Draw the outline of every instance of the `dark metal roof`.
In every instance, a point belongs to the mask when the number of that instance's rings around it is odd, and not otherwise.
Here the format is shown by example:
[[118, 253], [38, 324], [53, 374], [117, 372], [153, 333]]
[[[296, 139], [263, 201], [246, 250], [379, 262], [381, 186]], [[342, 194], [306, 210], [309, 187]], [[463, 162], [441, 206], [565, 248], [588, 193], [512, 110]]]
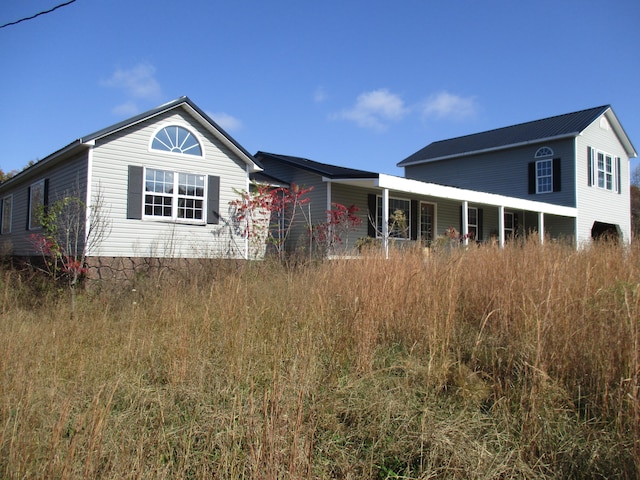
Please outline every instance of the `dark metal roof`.
[[571, 113], [565, 114], [488, 131], [459, 137], [435, 142], [432, 143], [398, 163], [399, 167], [443, 158], [447, 158], [496, 149], [543, 140], [551, 140], [557, 138], [576, 136], [611, 107], [606, 105]]
[[362, 178], [378, 178], [378, 173], [337, 166], [321, 163], [304, 158], [270, 153], [259, 151], [254, 156], [259, 160], [264, 159], [266, 160], [271, 159], [327, 177], [331, 179]]

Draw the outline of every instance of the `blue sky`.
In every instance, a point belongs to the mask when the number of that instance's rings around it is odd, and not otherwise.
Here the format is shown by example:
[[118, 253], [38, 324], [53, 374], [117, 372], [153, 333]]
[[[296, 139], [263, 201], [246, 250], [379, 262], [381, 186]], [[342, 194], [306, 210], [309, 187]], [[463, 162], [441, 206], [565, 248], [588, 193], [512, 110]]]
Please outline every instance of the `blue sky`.
[[[335, 0], [207, 1], [77, 0], [48, 14], [0, 30], [0, 98], [0, 168], [6, 171], [22, 168], [28, 161], [40, 159], [80, 137], [186, 94], [253, 154], [258, 150], [310, 158], [321, 162], [401, 175], [395, 164], [430, 142], [611, 103], [637, 150], [640, 146], [640, 3], [636, 0], [437, 1], [425, 0]], [[0, 25], [55, 7], [66, 0], [1, 0]]]

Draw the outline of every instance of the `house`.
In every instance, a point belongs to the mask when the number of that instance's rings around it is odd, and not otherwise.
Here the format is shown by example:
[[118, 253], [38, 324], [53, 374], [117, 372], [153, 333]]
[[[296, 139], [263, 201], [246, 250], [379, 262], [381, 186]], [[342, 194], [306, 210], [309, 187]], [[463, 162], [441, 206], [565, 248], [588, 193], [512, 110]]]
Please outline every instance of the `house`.
[[[517, 212], [521, 219], [520, 224], [521, 230], [526, 219], [534, 218], [541, 237], [549, 233], [544, 227], [574, 222], [577, 214], [575, 207], [492, 193], [326, 164], [304, 158], [258, 151], [255, 156], [266, 172], [289, 183], [311, 187], [309, 209], [294, 230], [292, 247], [305, 248], [308, 244], [308, 224], [323, 223], [335, 203], [358, 207], [361, 220], [360, 225], [351, 231], [340, 247], [344, 251], [352, 251], [358, 241], [368, 238], [377, 238], [387, 248], [390, 239], [398, 243], [417, 241], [428, 246], [453, 228], [462, 233], [463, 242], [494, 240], [502, 245], [510, 236], [517, 234], [515, 222], [506, 223], [507, 212]], [[403, 221], [398, 223], [398, 211]]]
[[81, 138], [41, 160], [0, 185], [0, 252], [17, 256], [35, 256], [39, 250], [33, 246], [33, 235], [42, 232], [39, 215], [43, 208], [63, 198], [73, 196], [81, 199], [86, 208], [86, 216], [82, 219], [81, 238], [86, 239], [92, 218], [99, 215], [108, 225], [98, 242], [92, 242], [87, 257], [109, 263], [109, 259], [128, 259], [163, 258], [191, 258], [208, 257], [247, 258], [249, 253], [246, 240], [230, 219], [229, 203], [238, 197], [238, 191], [249, 189], [249, 175], [262, 170], [256, 159], [187, 97], [181, 98]]
[[[638, 156], [635, 149], [611, 107], [606, 105], [598, 107], [451, 139], [434, 142], [399, 162], [407, 179], [430, 182], [574, 209], [575, 215], [557, 216], [542, 215], [505, 205], [500, 215], [504, 229], [527, 231], [534, 230], [573, 239], [578, 247], [602, 235], [615, 235], [626, 243], [631, 240], [630, 211], [630, 158]], [[471, 199], [469, 218], [480, 214], [478, 208]], [[486, 231], [478, 237], [486, 240]]]

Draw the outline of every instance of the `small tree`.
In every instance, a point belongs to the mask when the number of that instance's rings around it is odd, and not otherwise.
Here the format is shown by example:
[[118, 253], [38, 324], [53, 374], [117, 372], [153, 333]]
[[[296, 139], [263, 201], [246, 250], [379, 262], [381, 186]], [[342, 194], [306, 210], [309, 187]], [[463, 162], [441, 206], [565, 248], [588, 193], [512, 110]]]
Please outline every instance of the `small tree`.
[[306, 196], [314, 187], [302, 188], [295, 184], [291, 184], [290, 188], [280, 187], [273, 187], [261, 184], [254, 184], [252, 190], [239, 192], [240, 198], [229, 203], [235, 211], [234, 216], [234, 221], [240, 228], [242, 234], [255, 244], [263, 242], [274, 247], [279, 258], [284, 261], [286, 244], [298, 214], [304, 214], [301, 208], [311, 200]]
[[314, 227], [312, 233], [315, 241], [322, 249], [328, 253], [334, 253], [337, 248], [345, 242], [348, 244], [349, 234], [351, 230], [360, 226], [362, 220], [357, 214], [359, 208], [354, 205], [347, 207], [338, 203], [332, 203], [333, 209], [327, 211], [327, 221], [319, 224]]
[[49, 276], [55, 280], [65, 280], [70, 290], [71, 298], [71, 311], [75, 313], [76, 290], [81, 280], [87, 271], [86, 264], [87, 255], [97, 247], [110, 232], [110, 223], [104, 210], [104, 199], [102, 194], [99, 190], [93, 199], [92, 205], [88, 208], [85, 203], [77, 195], [69, 194], [54, 202], [39, 212], [39, 217], [43, 232], [31, 234], [31, 242], [43, 258], [45, 270]]

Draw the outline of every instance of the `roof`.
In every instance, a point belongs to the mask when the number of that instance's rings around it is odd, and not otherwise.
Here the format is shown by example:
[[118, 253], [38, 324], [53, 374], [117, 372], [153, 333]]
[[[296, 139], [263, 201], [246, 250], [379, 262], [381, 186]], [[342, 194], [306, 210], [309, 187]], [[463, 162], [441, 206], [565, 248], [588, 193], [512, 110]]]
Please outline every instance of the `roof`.
[[618, 121], [609, 105], [597, 107], [529, 122], [445, 140], [434, 142], [396, 164], [400, 167], [450, 158], [508, 148], [516, 146], [577, 136], [603, 114], [608, 113], [616, 132], [625, 146], [630, 156], [636, 156], [635, 150]]
[[264, 159], [266, 160], [271, 159], [324, 176], [330, 179], [350, 178], [354, 179], [359, 178], [378, 178], [379, 174], [374, 172], [367, 171], [338, 166], [318, 162], [304, 158], [270, 153], [259, 151], [254, 156], [259, 160]]
[[183, 108], [194, 117], [215, 136], [223, 142], [229, 149], [235, 153], [246, 163], [251, 166], [253, 173], [263, 169], [257, 160], [243, 147], [225, 131], [202, 110], [185, 95], [170, 102], [117, 123], [82, 137], [74, 141], [22, 171], [0, 185], [4, 186], [27, 176], [38, 170], [46, 164], [51, 164], [64, 158], [68, 155], [90, 146], [97, 140], [176, 108]]

